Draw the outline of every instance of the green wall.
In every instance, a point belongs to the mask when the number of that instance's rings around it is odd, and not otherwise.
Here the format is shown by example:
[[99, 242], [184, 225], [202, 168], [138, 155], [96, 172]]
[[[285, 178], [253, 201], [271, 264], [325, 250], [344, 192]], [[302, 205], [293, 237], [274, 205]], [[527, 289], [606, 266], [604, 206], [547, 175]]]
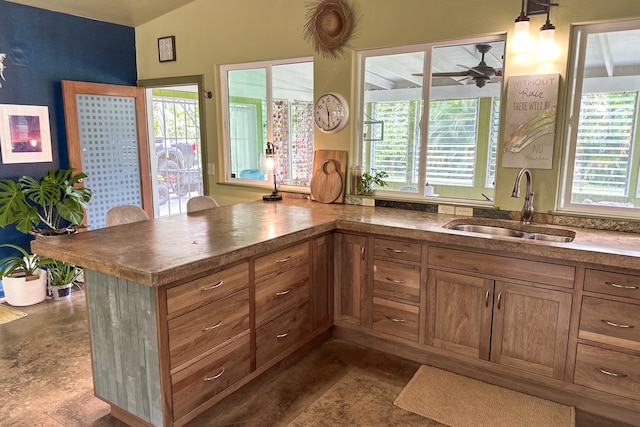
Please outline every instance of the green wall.
[[[377, 48], [474, 37], [502, 33], [508, 33], [504, 72], [506, 80], [512, 75], [561, 73], [559, 118], [564, 116], [565, 83], [570, 25], [636, 18], [640, 17], [640, 3], [636, 0], [618, 0], [611, 2], [596, 0], [559, 0], [560, 5], [551, 9], [551, 21], [556, 27], [556, 40], [560, 53], [554, 62], [540, 63], [530, 56], [513, 54], [509, 48], [514, 20], [519, 15], [521, 2], [517, 0], [486, 0], [482, 2], [467, 0], [436, 2], [421, 0], [351, 0], [359, 17], [358, 27], [345, 57], [336, 61], [319, 57], [302, 37], [309, 2], [298, 0], [236, 0], [222, 3], [209, 0], [196, 0], [181, 8], [136, 28], [138, 78], [145, 79], [204, 74], [205, 88], [214, 92], [214, 97], [205, 101], [209, 163], [215, 163], [216, 176], [209, 176], [210, 192], [223, 204], [259, 199], [265, 191], [237, 186], [220, 185], [223, 163], [219, 76], [219, 65], [314, 55], [316, 96], [329, 91], [340, 92], [350, 101], [352, 119], [344, 130], [332, 136], [315, 132], [315, 149], [336, 149], [352, 151], [355, 129], [353, 125], [356, 102], [356, 51]], [[554, 210], [560, 163], [563, 123], [560, 119], [557, 129], [552, 170], [533, 170], [536, 212]], [[517, 169], [497, 168], [496, 205], [502, 209], [520, 210], [523, 201], [510, 198]], [[159, 63], [157, 56], [157, 37], [176, 35], [177, 62]], [[531, 16], [531, 35], [537, 38], [538, 29], [544, 22], [544, 16]]]

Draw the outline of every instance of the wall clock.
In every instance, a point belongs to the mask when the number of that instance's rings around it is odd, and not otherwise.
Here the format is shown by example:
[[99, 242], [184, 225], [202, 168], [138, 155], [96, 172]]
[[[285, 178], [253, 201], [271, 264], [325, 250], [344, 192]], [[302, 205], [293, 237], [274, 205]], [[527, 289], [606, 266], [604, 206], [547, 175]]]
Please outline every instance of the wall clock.
[[164, 37], [158, 38], [158, 47], [159, 61], [162, 62], [176, 61], [175, 36], [168, 36]]
[[349, 117], [349, 109], [346, 99], [341, 95], [337, 93], [327, 93], [319, 97], [315, 103], [314, 112], [314, 119], [317, 126], [325, 133], [335, 133], [341, 130], [345, 127]]

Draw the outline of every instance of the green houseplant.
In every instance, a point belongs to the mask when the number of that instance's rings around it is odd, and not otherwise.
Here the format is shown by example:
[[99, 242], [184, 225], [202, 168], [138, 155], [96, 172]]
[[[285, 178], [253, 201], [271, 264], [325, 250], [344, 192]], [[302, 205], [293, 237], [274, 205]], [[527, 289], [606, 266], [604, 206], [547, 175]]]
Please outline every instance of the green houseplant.
[[11, 244], [4, 244], [0, 247], [8, 247], [16, 250], [21, 254], [18, 256], [8, 256], [0, 260], [0, 276], [7, 301], [10, 305], [23, 306], [35, 304], [44, 300], [46, 296], [46, 273], [40, 268], [51, 265], [54, 260], [47, 258], [41, 258], [35, 254], [29, 254], [26, 250], [19, 246]]
[[388, 177], [388, 173], [384, 171], [376, 171], [372, 168], [371, 173], [367, 172], [363, 173], [361, 180], [357, 184], [357, 188], [358, 194], [370, 195], [374, 193], [375, 189], [375, 186], [382, 187], [388, 186], [388, 183], [383, 179]]
[[84, 218], [86, 204], [91, 199], [92, 191], [82, 186], [77, 186], [87, 175], [81, 172], [73, 176], [75, 169], [49, 170], [39, 181], [29, 176], [23, 176], [17, 180], [9, 179], [0, 180], [0, 227], [4, 228], [8, 225], [14, 224], [17, 230], [26, 233], [49, 235], [65, 234], [76, 231], [81, 225]]
[[57, 300], [69, 297], [71, 288], [76, 279], [79, 277], [82, 272], [81, 268], [69, 263], [57, 260], [53, 260], [48, 266], [49, 282], [49, 286], [54, 300]]

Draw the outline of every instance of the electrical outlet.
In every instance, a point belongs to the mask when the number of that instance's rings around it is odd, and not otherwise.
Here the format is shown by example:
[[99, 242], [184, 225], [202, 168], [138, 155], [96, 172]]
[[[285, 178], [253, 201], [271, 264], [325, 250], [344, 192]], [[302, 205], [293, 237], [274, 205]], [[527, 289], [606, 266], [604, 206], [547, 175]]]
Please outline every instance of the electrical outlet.
[[208, 163], [207, 166], [207, 174], [210, 175], [215, 175], [215, 163]]
[[455, 207], [455, 215], [462, 216], [473, 216], [473, 208], [469, 207]]
[[445, 214], [454, 215], [455, 213], [455, 208], [454, 206], [444, 205], [438, 205], [438, 213], [441, 214]]
[[365, 206], [375, 206], [375, 199], [369, 198], [362, 198], [362, 205]]

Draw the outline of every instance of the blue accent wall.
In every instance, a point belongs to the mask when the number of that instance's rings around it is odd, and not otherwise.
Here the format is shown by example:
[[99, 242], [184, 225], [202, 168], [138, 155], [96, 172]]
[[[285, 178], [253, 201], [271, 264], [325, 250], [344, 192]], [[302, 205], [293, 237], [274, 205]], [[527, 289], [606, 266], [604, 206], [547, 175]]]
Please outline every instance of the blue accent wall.
[[[53, 163], [0, 164], [0, 178], [16, 178], [26, 174], [40, 179], [49, 168], [69, 168], [61, 84], [61, 80], [70, 80], [123, 85], [135, 85], [137, 80], [135, 44], [135, 32], [132, 28], [16, 4], [0, 0], [0, 53], [6, 53], [4, 76], [7, 81], [0, 79], [0, 104], [14, 104], [48, 106], [52, 140]], [[32, 237], [16, 231], [12, 225], [0, 230], [0, 243], [12, 243], [27, 247]], [[11, 253], [4, 248], [0, 248], [0, 259]]]

